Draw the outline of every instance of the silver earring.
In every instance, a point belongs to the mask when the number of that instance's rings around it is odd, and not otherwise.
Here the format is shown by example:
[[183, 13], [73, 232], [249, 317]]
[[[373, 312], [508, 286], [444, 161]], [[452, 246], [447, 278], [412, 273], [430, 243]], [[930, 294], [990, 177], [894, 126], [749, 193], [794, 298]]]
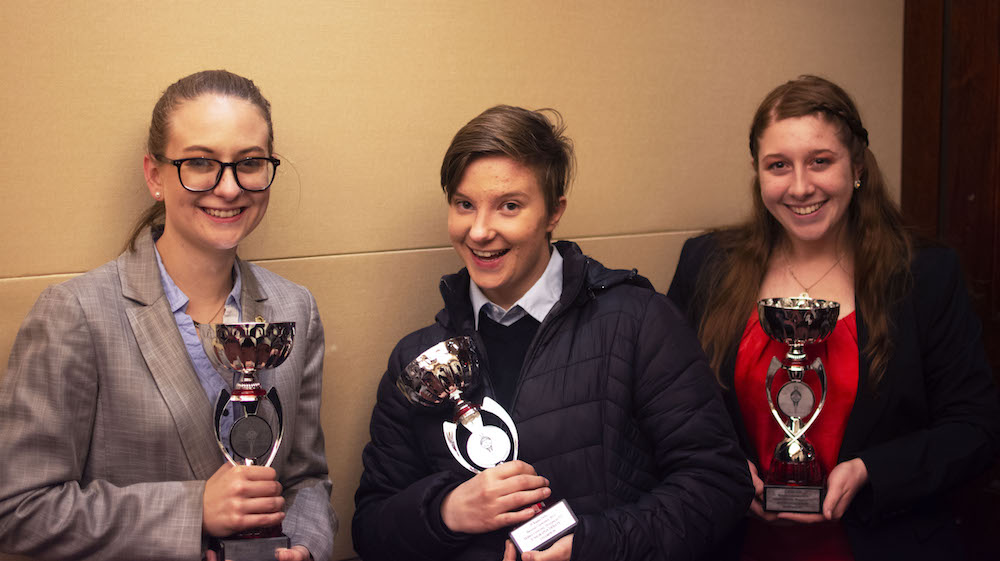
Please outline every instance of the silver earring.
[[860, 179], [856, 179], [854, 183], [854, 189], [856, 190], [860, 189], [860, 188], [862, 184]]

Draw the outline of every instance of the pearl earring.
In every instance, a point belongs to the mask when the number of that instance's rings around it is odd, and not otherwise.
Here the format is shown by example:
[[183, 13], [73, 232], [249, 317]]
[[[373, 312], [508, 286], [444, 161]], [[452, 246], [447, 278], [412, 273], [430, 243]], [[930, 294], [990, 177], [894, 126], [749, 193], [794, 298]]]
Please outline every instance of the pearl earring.
[[158, 190], [154, 194], [154, 200], [155, 198], [158, 202], [160, 200], [162, 195], [161, 194]]
[[854, 183], [854, 189], [856, 190], [860, 189], [860, 188], [862, 184], [860, 179], [856, 179]]

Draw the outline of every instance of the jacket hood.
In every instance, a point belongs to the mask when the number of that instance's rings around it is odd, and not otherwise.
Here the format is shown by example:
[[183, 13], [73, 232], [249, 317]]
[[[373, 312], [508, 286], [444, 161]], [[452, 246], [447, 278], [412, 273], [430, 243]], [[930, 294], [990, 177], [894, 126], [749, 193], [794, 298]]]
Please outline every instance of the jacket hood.
[[[575, 242], [563, 240], [554, 243], [555, 249], [559, 251], [564, 260], [563, 269], [563, 289], [558, 306], [564, 309], [571, 306], [581, 304], [587, 300], [599, 297], [601, 293], [615, 286], [626, 284], [654, 290], [653, 285], [635, 269], [628, 270], [607, 268], [596, 260], [585, 255]], [[444, 307], [435, 318], [438, 323], [448, 328], [464, 333], [471, 333], [474, 329], [474, 320], [469, 289], [470, 275], [465, 267], [456, 273], [443, 276], [439, 286], [444, 303]]]

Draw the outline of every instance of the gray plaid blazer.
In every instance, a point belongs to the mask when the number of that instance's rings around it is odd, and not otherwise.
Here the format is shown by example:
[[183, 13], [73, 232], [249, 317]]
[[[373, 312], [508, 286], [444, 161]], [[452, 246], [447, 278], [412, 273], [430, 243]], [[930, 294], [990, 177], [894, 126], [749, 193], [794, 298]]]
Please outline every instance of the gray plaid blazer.
[[[197, 378], [163, 291], [149, 230], [137, 241], [137, 248], [95, 270], [44, 291], [19, 330], [0, 389], [0, 551], [56, 559], [198, 560], [203, 556], [202, 499], [205, 481], [225, 462], [214, 436], [211, 404]], [[330, 559], [337, 522], [330, 503], [330, 484], [319, 417], [325, 337], [315, 301], [308, 290], [262, 268], [238, 260], [242, 282], [242, 317], [296, 322], [296, 338], [291, 356], [279, 368], [263, 373], [262, 384], [278, 388], [287, 422], [285, 437], [274, 464], [282, 483], [288, 511], [283, 527], [294, 543], [305, 545], [317, 561]]]

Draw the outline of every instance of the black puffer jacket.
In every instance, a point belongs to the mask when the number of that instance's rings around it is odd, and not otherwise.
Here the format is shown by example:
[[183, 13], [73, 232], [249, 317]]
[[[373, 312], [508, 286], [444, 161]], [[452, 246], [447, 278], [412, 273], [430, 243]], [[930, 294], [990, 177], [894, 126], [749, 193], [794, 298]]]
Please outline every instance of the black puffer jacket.
[[[564, 258], [563, 295], [542, 324], [528, 350], [516, 389], [511, 413], [520, 434], [520, 457], [551, 481], [550, 504], [565, 497], [580, 519], [573, 541], [573, 560], [682, 560], [699, 558], [745, 514], [753, 494], [746, 463], [736, 444], [732, 427], [696, 338], [672, 304], [633, 271], [609, 270], [586, 256], [572, 242], [560, 242], [555, 245]], [[455, 534], [443, 527], [439, 507], [445, 495], [470, 476], [452, 457], [443, 439], [441, 424], [448, 412], [411, 407], [394, 384], [400, 370], [425, 349], [449, 337], [475, 334], [466, 270], [442, 278], [441, 289], [445, 304], [435, 324], [408, 335], [397, 344], [381, 382], [371, 422], [371, 440], [363, 453], [364, 471], [358, 491], [352, 531], [355, 548], [365, 560], [500, 560], [507, 531], [478, 535]], [[464, 394], [476, 402], [491, 392], [487, 357], [481, 357], [483, 383]]]

